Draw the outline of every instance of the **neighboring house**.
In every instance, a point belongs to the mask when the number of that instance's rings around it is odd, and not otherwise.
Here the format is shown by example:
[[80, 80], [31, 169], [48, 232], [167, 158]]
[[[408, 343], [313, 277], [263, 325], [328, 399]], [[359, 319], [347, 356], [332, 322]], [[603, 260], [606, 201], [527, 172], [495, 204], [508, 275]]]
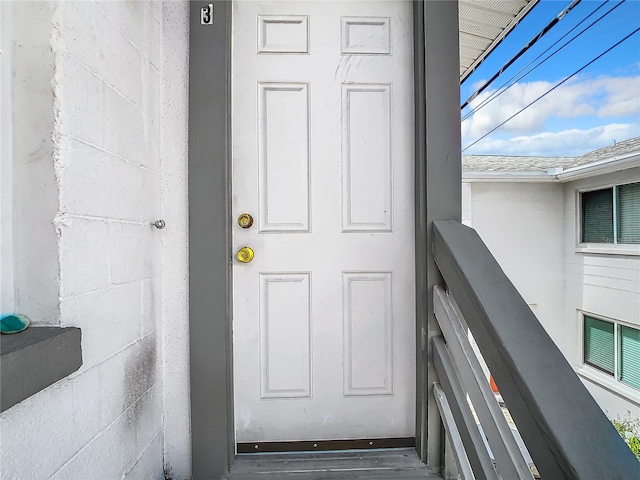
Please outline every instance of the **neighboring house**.
[[477, 230], [519, 291], [600, 405], [612, 417], [630, 413], [640, 419], [640, 138], [634, 138], [576, 157], [463, 156], [463, 222]]

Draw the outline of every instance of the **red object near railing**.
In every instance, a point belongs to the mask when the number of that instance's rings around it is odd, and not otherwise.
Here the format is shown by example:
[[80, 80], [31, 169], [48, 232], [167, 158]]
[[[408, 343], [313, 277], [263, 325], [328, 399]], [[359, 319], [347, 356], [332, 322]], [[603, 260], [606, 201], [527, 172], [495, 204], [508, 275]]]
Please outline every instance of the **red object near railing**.
[[499, 393], [499, 390], [496, 384], [492, 375], [490, 375], [490, 384], [491, 390], [495, 393]]

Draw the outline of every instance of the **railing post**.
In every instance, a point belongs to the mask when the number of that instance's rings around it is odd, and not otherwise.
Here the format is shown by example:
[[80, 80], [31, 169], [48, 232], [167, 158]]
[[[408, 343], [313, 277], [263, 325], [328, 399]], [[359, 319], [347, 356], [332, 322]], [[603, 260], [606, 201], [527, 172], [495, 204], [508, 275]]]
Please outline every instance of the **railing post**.
[[417, 396], [416, 411], [417, 415], [416, 434], [418, 453], [431, 469], [440, 471], [444, 461], [442, 454], [445, 439], [441, 437], [442, 426], [432, 387], [437, 380], [429, 339], [440, 334], [433, 312], [432, 286], [442, 284], [442, 279], [433, 258], [431, 222], [438, 220], [461, 220], [461, 166], [459, 72], [458, 1], [439, 1], [421, 0], [414, 3], [415, 93], [415, 124], [416, 262], [416, 309], [417, 359], [416, 380]]

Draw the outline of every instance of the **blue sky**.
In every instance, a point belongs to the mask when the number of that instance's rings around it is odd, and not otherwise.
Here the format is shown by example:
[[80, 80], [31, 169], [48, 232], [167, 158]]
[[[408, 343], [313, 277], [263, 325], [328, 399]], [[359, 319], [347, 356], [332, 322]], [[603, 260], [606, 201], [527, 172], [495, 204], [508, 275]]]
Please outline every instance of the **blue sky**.
[[[640, 31], [478, 143], [466, 150], [463, 154], [499, 154], [524, 155], [574, 156], [640, 135]], [[583, 0], [574, 9], [471, 103], [471, 107], [477, 106], [520, 70], [596, 9], [603, 6], [557, 45], [551, 48], [550, 53], [615, 6], [620, 5], [600, 21], [544, 63], [462, 123], [462, 145], [463, 149], [536, 98], [570, 75], [640, 26], [640, 0]], [[553, 18], [569, 4], [570, 0], [541, 0], [531, 12], [461, 86], [461, 103], [465, 100], [498, 70]], [[461, 114], [469, 112], [469, 106]]]

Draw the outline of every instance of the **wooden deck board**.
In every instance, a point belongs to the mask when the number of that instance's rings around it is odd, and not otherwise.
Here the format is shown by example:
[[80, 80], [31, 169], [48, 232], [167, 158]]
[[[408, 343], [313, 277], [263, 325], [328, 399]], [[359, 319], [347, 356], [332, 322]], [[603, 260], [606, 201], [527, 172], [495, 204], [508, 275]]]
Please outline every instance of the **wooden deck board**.
[[389, 479], [412, 480], [442, 480], [439, 476], [428, 473], [427, 467], [419, 459], [413, 448], [402, 449], [367, 450], [272, 454], [245, 454], [237, 455], [228, 480], [265, 480], [269, 479], [304, 480], [333, 480], [342, 479], [385, 480]]
[[231, 474], [228, 480], [269, 480], [273, 479], [292, 480], [396, 480], [443, 480], [440, 476], [425, 472], [384, 470], [386, 471], [352, 471], [330, 472], [283, 473], [251, 474]]

